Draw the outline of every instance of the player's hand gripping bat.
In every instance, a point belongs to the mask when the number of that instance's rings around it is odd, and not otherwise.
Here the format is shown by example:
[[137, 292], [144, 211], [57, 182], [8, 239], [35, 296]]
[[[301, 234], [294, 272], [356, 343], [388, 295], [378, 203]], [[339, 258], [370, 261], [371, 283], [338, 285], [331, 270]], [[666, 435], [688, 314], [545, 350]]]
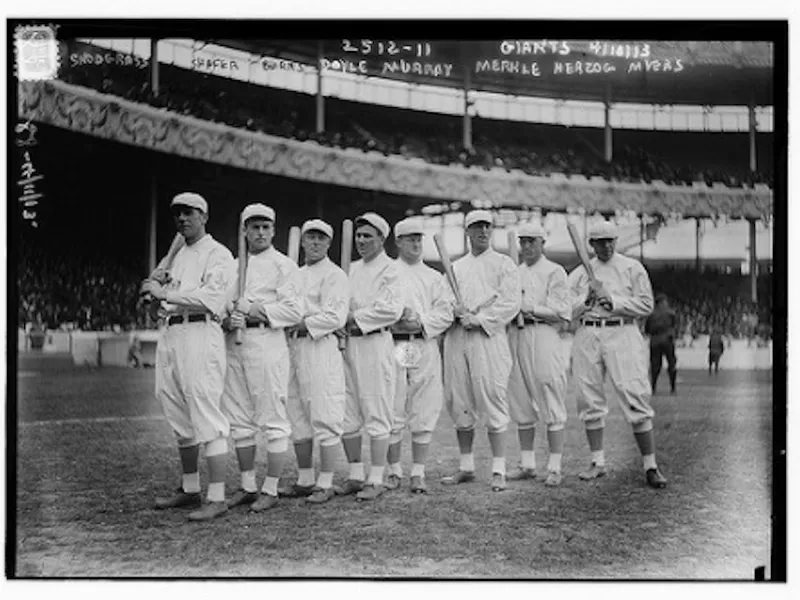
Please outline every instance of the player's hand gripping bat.
[[[176, 233], [171, 243], [170, 247], [161, 267], [156, 269], [150, 274], [149, 279], [153, 279], [162, 285], [166, 285], [170, 280], [170, 276], [169, 272], [175, 257], [180, 249], [185, 245], [185, 239], [180, 233]], [[143, 304], [148, 304], [152, 302], [153, 298], [151, 294], [145, 293], [142, 299]]]
[[[342, 224], [341, 258], [340, 265], [345, 274], [349, 274], [349, 270], [352, 256], [352, 249], [354, 229], [353, 221], [349, 219], [345, 219]], [[339, 350], [345, 350], [347, 342], [346, 332], [343, 328], [335, 332], [338, 338], [338, 344]]]
[[449, 254], [446, 249], [442, 235], [438, 232], [433, 235], [433, 239], [442, 264], [445, 276], [452, 291], [456, 301], [457, 308], [464, 309], [464, 305], [458, 282], [455, 276]]
[[[573, 223], [567, 223], [567, 229], [574, 247], [582, 265], [585, 269], [589, 278], [591, 286], [600, 285], [599, 281], [595, 277], [588, 253], [584, 242], [580, 236], [576, 227]], [[597, 299], [592, 288], [590, 288], [590, 298]], [[608, 304], [601, 300], [601, 305]]]
[[[507, 231], [507, 239], [509, 251], [509, 255], [514, 262], [515, 266], [519, 264], [519, 251], [516, 233], [512, 230]], [[516, 318], [516, 324], [519, 329], [524, 329], [524, 318], [521, 309]]]

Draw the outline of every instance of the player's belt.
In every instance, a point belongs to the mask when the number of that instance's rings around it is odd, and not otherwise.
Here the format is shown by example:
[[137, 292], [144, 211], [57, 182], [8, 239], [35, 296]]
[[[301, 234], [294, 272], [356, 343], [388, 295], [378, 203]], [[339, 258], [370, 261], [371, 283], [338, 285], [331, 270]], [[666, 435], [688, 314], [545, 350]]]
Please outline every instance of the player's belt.
[[201, 314], [184, 314], [171, 316], [167, 318], [167, 325], [170, 326], [188, 323], [205, 322], [218, 322], [218, 318], [214, 315], [206, 313]]
[[541, 319], [526, 317], [524, 319], [524, 324], [527, 325], [540, 325], [547, 324], [547, 321]]
[[296, 331], [292, 331], [288, 334], [291, 339], [302, 338], [304, 338], [309, 337], [310, 333], [309, 334], [308, 330], [303, 331], [295, 330]]
[[351, 337], [357, 337], [368, 336], [382, 333], [389, 330], [386, 328], [379, 328], [381, 329], [374, 330], [366, 333], [360, 330], [356, 332], [350, 332], [347, 334]]
[[246, 321], [245, 325], [247, 329], [248, 328], [267, 328], [268, 326], [267, 322], [261, 321]]
[[581, 324], [585, 326], [602, 327], [613, 327], [633, 324], [636, 322], [631, 318], [610, 318], [608, 319], [582, 319]]
[[420, 340], [424, 339], [424, 335], [421, 333], [396, 333], [392, 333], [394, 341], [407, 341]]

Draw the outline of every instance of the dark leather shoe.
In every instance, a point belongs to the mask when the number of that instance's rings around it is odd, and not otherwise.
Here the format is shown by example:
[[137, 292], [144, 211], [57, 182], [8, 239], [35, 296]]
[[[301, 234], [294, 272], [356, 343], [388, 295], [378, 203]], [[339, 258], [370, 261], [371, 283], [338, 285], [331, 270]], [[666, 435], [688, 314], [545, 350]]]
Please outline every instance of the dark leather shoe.
[[401, 483], [401, 479], [398, 475], [394, 474], [390, 474], [387, 478], [384, 484], [387, 490], [394, 490], [400, 487]]
[[313, 492], [315, 487], [314, 485], [304, 486], [296, 483], [288, 488], [280, 488], [278, 491], [278, 496], [288, 498], [304, 498], [310, 496]]
[[273, 508], [279, 504], [278, 496], [273, 496], [269, 494], [263, 493], [260, 496], [260, 498], [250, 505], [250, 512], [260, 512], [268, 510]]
[[424, 478], [417, 476], [412, 476], [410, 480], [410, 491], [415, 494], [424, 494], [428, 492], [427, 484], [425, 482]]
[[651, 487], [659, 489], [667, 487], [667, 480], [663, 475], [658, 468], [653, 469], [648, 469], [646, 472], [646, 477], [648, 485]]
[[198, 510], [191, 512], [188, 517], [190, 521], [203, 521], [210, 520], [225, 514], [228, 510], [228, 506], [226, 502], [222, 501], [223, 502], [209, 502], [205, 504]]
[[336, 494], [344, 496], [359, 493], [364, 487], [364, 482], [356, 480], [349, 479], [344, 482], [342, 486], [334, 488]]
[[383, 494], [385, 490], [384, 486], [380, 484], [366, 484], [361, 491], [356, 494], [356, 499], [359, 501], [371, 501], [375, 500]]
[[316, 487], [311, 495], [305, 499], [305, 502], [309, 504], [322, 504], [327, 502], [333, 498], [335, 494], [334, 488], [329, 488], [325, 489], [318, 487]]
[[241, 489], [236, 492], [233, 495], [228, 501], [228, 507], [232, 508], [243, 505], [249, 505], [253, 503], [258, 499], [259, 495], [258, 491], [250, 492]]
[[441, 483], [444, 485], [453, 485], [465, 483], [469, 483], [475, 480], [475, 476], [474, 472], [470, 471], [463, 471], [459, 470], [455, 475], [442, 478]]
[[537, 476], [535, 469], [525, 468], [519, 468], [507, 474], [506, 478], [508, 481], [535, 480]]
[[201, 494], [199, 492], [195, 493], [190, 493], [184, 492], [182, 488], [178, 488], [173, 496], [169, 497], [156, 498], [154, 508], [159, 510], [188, 507], [195, 508], [199, 508], [202, 502]]

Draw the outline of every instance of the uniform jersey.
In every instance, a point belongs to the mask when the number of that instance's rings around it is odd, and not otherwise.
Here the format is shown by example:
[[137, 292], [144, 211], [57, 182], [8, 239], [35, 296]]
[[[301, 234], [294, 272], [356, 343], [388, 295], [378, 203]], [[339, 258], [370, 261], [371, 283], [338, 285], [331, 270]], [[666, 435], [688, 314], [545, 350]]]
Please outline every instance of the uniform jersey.
[[442, 274], [421, 261], [412, 265], [398, 258], [395, 262], [403, 295], [402, 299], [404, 308], [412, 308], [420, 317], [424, 336], [429, 339], [438, 336], [448, 329], [453, 320], [451, 301], [452, 297]]
[[549, 260], [545, 256], [541, 256], [537, 262], [530, 266], [525, 263], [518, 266], [521, 283], [521, 311], [533, 313], [536, 318], [544, 319], [550, 322], [567, 321], [571, 319], [571, 304], [566, 272], [561, 266]]
[[[592, 319], [614, 317], [628, 317], [639, 318], [646, 317], [653, 311], [653, 296], [651, 284], [647, 273], [642, 264], [634, 259], [615, 253], [608, 262], [604, 262], [595, 257], [590, 260], [595, 277], [600, 281], [611, 296], [612, 307], [610, 311], [597, 304], [584, 313], [583, 318]], [[582, 264], [570, 273], [568, 280], [573, 299], [573, 306], [582, 305], [588, 293], [589, 283], [589, 276]]]
[[655, 343], [659, 342], [668, 341], [674, 337], [677, 326], [677, 315], [670, 309], [664, 310], [657, 307], [652, 314], [647, 319], [645, 325], [645, 333], [651, 336], [651, 342]]

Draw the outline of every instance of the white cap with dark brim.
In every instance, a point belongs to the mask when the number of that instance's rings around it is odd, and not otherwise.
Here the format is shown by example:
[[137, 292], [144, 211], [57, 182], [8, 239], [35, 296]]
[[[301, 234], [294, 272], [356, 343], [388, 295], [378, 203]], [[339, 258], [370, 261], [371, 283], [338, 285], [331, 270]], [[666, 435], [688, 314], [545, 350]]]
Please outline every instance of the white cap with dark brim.
[[400, 236], [417, 234], [424, 235], [424, 223], [422, 219], [418, 217], [413, 217], [411, 218], [407, 218], [400, 221], [395, 224], [394, 231], [395, 238], [399, 238]]
[[544, 228], [540, 224], [533, 222], [526, 222], [520, 226], [517, 232], [517, 237], [520, 238], [526, 237], [531, 238], [539, 237], [546, 241], [547, 237], [547, 233]]
[[592, 226], [589, 233], [589, 240], [610, 239], [616, 239], [618, 236], [617, 228], [612, 222], [604, 221]]
[[245, 207], [241, 214], [242, 222], [246, 222], [248, 219], [255, 218], [260, 218], [267, 219], [273, 222], [275, 221], [275, 211], [270, 207], [260, 203], [254, 203]]
[[333, 228], [327, 223], [319, 219], [312, 219], [304, 222], [301, 228], [301, 235], [309, 231], [318, 231], [323, 233], [332, 239], [334, 235]]
[[390, 231], [390, 227], [387, 221], [382, 217], [376, 213], [372, 212], [368, 212], [356, 218], [356, 226], [358, 226], [360, 222], [364, 222], [376, 228], [380, 232], [385, 240], [388, 236]]
[[199, 194], [192, 192], [184, 192], [175, 196], [172, 200], [170, 206], [175, 206], [177, 205], [186, 206], [197, 209], [206, 214], [208, 213], [208, 205], [205, 199]]
[[477, 209], [479, 210], [474, 210], [468, 213], [465, 218], [465, 227], [469, 227], [474, 224], [480, 222], [485, 222], [493, 226], [494, 222], [493, 216], [488, 210]]

